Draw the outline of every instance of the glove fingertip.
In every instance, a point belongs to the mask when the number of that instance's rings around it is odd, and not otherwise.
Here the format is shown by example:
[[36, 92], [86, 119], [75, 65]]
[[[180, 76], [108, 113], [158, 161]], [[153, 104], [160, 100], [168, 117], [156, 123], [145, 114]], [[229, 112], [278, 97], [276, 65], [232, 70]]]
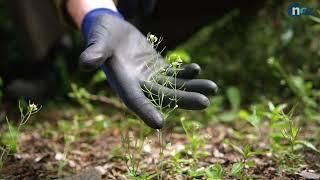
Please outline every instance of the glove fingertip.
[[198, 74], [200, 73], [201, 69], [201, 68], [197, 63], [194, 63], [190, 64], [190, 69], [192, 69], [193, 73]]
[[198, 98], [197, 97], [196, 103], [199, 109], [203, 109], [207, 108], [210, 104], [210, 100], [205, 96], [201, 94]]
[[103, 62], [104, 56], [102, 53], [97, 53], [99, 52], [93, 53], [89, 53], [85, 51], [83, 52], [82, 52], [79, 58], [79, 65], [81, 70], [88, 71], [98, 68]]
[[154, 129], [162, 129], [163, 127], [163, 118], [160, 113], [152, 113], [151, 115], [151, 111], [147, 117], [142, 117], [142, 118], [147, 125]]
[[154, 125], [153, 126], [154, 129], [162, 129], [163, 127], [163, 122], [164, 124], [163, 118], [160, 114], [159, 112], [158, 114], [156, 114], [153, 118]]
[[218, 90], [218, 86], [213, 81], [207, 80], [206, 86], [207, 86], [209, 92], [207, 93], [210, 95], [212, 95], [217, 94]]

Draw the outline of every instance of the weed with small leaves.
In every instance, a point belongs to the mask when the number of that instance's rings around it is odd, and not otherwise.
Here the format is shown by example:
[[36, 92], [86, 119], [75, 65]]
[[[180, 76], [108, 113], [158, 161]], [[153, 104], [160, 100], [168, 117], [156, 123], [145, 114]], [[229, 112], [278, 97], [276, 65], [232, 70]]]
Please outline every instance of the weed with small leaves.
[[12, 124], [6, 116], [6, 120], [7, 124], [7, 129], [0, 138], [0, 170], [1, 170], [5, 162], [7, 157], [12, 154], [16, 153], [19, 151], [18, 140], [20, 138], [21, 134], [21, 130], [23, 126], [27, 123], [31, 116], [35, 114], [40, 111], [41, 107], [40, 105], [40, 107], [35, 104], [30, 102], [26, 105], [26, 104], [19, 101], [18, 105], [20, 113], [20, 119], [19, 123], [16, 127]]
[[75, 117], [74, 115], [72, 122], [66, 121], [61, 121], [58, 123], [58, 127], [60, 131], [61, 131], [63, 135], [64, 145], [63, 151], [62, 153], [58, 153], [56, 154], [56, 158], [58, 161], [58, 167], [57, 176], [62, 178], [65, 166], [68, 164], [68, 155], [72, 147], [72, 143], [73, 143], [77, 140], [79, 135], [82, 128], [80, 121], [81, 116], [76, 115]]
[[281, 78], [283, 78], [283, 84], [286, 84], [287, 86], [298, 99], [303, 107], [304, 108], [302, 108], [306, 116], [310, 119], [312, 119], [320, 116], [316, 116], [318, 113], [317, 112], [318, 104], [316, 100], [319, 92], [314, 90], [313, 88], [314, 88], [313, 82], [309, 81], [307, 81], [302, 77], [304, 76], [295, 75], [288, 73], [278, 60], [274, 57], [270, 57], [267, 61], [268, 63], [274, 71], [280, 74]]
[[[147, 137], [151, 132], [151, 128], [148, 127], [140, 121], [139, 121], [135, 119], [128, 119], [128, 120], [121, 129], [124, 132], [121, 132], [121, 149], [119, 149], [120, 158], [125, 160], [127, 169], [127, 177], [130, 179], [138, 179], [146, 176], [147, 173], [142, 169], [140, 169], [140, 166], [143, 154], [143, 150], [144, 146], [148, 144], [148, 145], [151, 144], [151, 139], [150, 141]], [[134, 127], [136, 127], [143, 128], [138, 131], [135, 131]], [[147, 177], [151, 176], [153, 175], [147, 175], [149, 176]]]
[[241, 162], [237, 162], [232, 165], [231, 174], [231, 175], [241, 179], [246, 179], [247, 174], [248, 176], [246, 169], [255, 167], [256, 165], [254, 161], [250, 161], [250, 158], [263, 153], [261, 151], [257, 150], [254, 151], [249, 144], [247, 144], [242, 148], [236, 145], [230, 141], [229, 140], [225, 140], [224, 143], [230, 146], [242, 156], [242, 158]]
[[210, 166], [204, 171], [206, 172], [206, 176], [205, 177], [209, 180], [221, 180], [223, 178], [224, 172], [222, 166], [219, 164], [215, 164]]
[[[180, 100], [177, 98], [176, 91], [177, 90], [176, 81], [178, 72], [181, 70], [182, 61], [181, 57], [174, 54], [172, 54], [166, 58], [169, 64], [169, 68], [163, 69], [165, 68], [160, 68], [156, 74], [148, 81], [151, 83], [155, 83], [159, 82], [158, 75], [164, 75], [161, 77], [167, 77], [163, 80], [161, 80], [163, 88], [160, 88], [156, 93], [152, 92], [152, 89], [145, 87], [141, 88], [150, 99], [150, 102], [157, 108], [164, 118], [164, 124], [171, 113], [178, 108], [177, 102]], [[158, 141], [160, 146], [159, 155], [159, 164], [157, 165], [157, 169], [158, 179], [163, 179], [162, 174], [164, 163], [164, 150], [167, 146], [163, 139], [164, 134], [161, 129], [157, 130], [158, 136]], [[149, 33], [147, 36], [147, 39], [154, 48], [156, 49], [161, 42], [163, 38], [157, 38], [156, 36]], [[173, 94], [165, 94], [164, 90], [165, 86], [172, 88], [174, 90]], [[164, 96], [171, 96], [170, 103], [164, 104]], [[157, 69], [158, 64], [156, 63], [151, 65], [154, 67], [149, 67], [147, 68]], [[167, 72], [170, 67], [174, 72], [169, 76]], [[170, 81], [174, 78], [174, 82]]]
[[269, 134], [272, 154], [275, 156], [281, 171], [290, 174], [296, 172], [304, 163], [303, 159], [297, 150], [303, 147], [308, 148], [320, 154], [320, 152], [311, 142], [304, 140], [299, 140], [299, 135], [300, 129], [293, 119], [293, 115], [295, 108], [294, 106], [287, 115], [284, 111], [287, 106], [286, 104], [281, 104], [276, 106], [272, 103], [268, 102], [269, 112], [266, 112], [266, 117], [270, 118], [270, 130]]

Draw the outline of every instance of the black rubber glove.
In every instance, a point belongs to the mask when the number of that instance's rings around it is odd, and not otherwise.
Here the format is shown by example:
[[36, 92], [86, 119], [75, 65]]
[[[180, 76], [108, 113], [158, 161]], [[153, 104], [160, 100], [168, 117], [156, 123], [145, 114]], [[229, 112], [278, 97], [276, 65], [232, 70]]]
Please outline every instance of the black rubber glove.
[[[87, 41], [87, 47], [80, 57], [80, 65], [83, 69], [88, 70], [94, 69], [100, 66], [106, 74], [108, 80], [112, 87], [128, 108], [138, 115], [147, 125], [155, 129], [160, 129], [163, 125], [163, 118], [161, 114], [148, 99], [144, 93], [143, 88], [147, 88], [154, 92], [160, 90], [165, 93], [164, 102], [170, 103], [170, 99], [175, 93], [178, 100], [177, 104], [179, 108], [188, 109], [205, 109], [209, 104], [209, 99], [205, 96], [215, 94], [217, 90], [216, 84], [209, 80], [193, 79], [200, 72], [200, 67], [196, 64], [185, 65], [182, 70], [178, 72], [176, 82], [174, 77], [169, 77], [179, 90], [174, 90], [169, 87], [165, 87], [161, 84], [166, 78], [163, 74], [158, 72], [168, 67], [164, 60], [156, 51], [146, 37], [142, 34], [132, 25], [124, 20], [109, 14], [104, 14], [98, 16], [91, 26]], [[150, 81], [153, 76], [159, 76], [155, 78], [158, 82]], [[169, 76], [172, 70], [167, 70]]]

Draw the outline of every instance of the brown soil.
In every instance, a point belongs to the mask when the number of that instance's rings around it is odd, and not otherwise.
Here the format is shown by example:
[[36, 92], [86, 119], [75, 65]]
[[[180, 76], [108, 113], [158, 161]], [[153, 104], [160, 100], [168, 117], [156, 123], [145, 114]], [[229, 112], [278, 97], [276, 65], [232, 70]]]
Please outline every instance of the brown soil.
[[[50, 126], [46, 120], [40, 125], [36, 125], [32, 131], [26, 130], [22, 134], [19, 143], [19, 153], [9, 156], [0, 174], [0, 179], [28, 179], [32, 180], [39, 179], [58, 179], [59, 156], [61, 156], [64, 150], [65, 145], [62, 134], [53, 137], [49, 137], [43, 133], [46, 126]], [[89, 168], [97, 168], [103, 175], [103, 179], [126, 179], [127, 167], [126, 162], [114, 152], [117, 148], [121, 148], [121, 134], [117, 128], [107, 128], [99, 135], [94, 138], [86, 132], [81, 132], [78, 138], [71, 144], [69, 152], [67, 156], [68, 161], [61, 176], [67, 177]], [[200, 150], [209, 154], [205, 157], [199, 159], [198, 166], [205, 168], [213, 164], [217, 163], [221, 164], [226, 172], [230, 172], [232, 163], [236, 162], [241, 160], [241, 156], [222, 142], [227, 138], [232, 137], [232, 129], [226, 125], [212, 125], [200, 131], [208, 141]], [[266, 155], [261, 155], [250, 159], [256, 163], [256, 167], [246, 170], [246, 174], [254, 179], [303, 179], [298, 175], [294, 175], [278, 174], [274, 159]], [[139, 168], [151, 174], [156, 172], [156, 165], [159, 159], [159, 145], [156, 131], [150, 138], [149, 142], [144, 147]], [[175, 151], [181, 150], [188, 142], [184, 133], [165, 133], [165, 141], [171, 143], [171, 147], [164, 150], [165, 159], [170, 159], [171, 154]], [[187, 163], [183, 168], [182, 174], [177, 174], [172, 172], [169, 165], [165, 165], [164, 170], [164, 175], [165, 179], [188, 179], [185, 175], [189, 167]], [[310, 168], [320, 168], [320, 157], [311, 151], [306, 151], [305, 158], [308, 165], [305, 169]], [[63, 117], [68, 118], [69, 116], [61, 113], [53, 117], [59, 118]], [[262, 141], [256, 148], [263, 148], [264, 144]], [[225, 175], [224, 179], [233, 179], [229, 176]], [[183, 157], [187, 159], [188, 153]], [[41, 114], [38, 117], [44, 118]], [[112, 119], [117, 119], [116, 116]]]

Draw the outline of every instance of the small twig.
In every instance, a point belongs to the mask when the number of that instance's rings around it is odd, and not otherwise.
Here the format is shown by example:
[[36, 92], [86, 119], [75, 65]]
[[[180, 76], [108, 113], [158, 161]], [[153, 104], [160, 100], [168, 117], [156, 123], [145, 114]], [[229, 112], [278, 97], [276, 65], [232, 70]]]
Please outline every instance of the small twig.
[[126, 109], [123, 104], [118, 101], [115, 100], [107, 97], [105, 96], [101, 96], [93, 95], [91, 94], [89, 98], [90, 98], [90, 100], [94, 101], [98, 101], [103, 103], [111, 105], [117, 108], [122, 110], [126, 110]]

